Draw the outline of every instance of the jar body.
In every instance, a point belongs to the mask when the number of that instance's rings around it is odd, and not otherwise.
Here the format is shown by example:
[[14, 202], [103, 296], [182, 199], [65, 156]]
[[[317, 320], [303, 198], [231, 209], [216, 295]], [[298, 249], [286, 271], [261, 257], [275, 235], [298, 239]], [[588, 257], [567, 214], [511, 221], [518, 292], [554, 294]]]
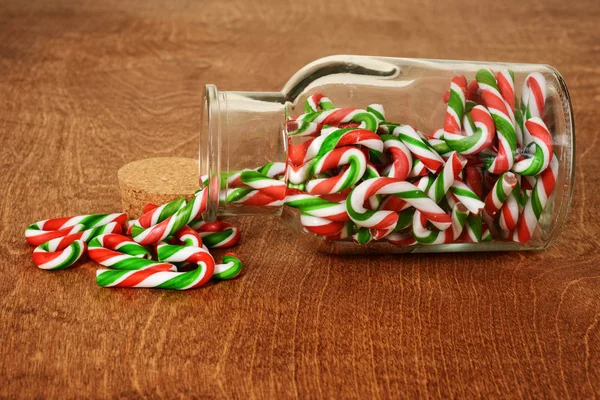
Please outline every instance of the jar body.
[[[200, 151], [200, 170], [209, 191], [209, 205], [206, 217], [213, 220], [217, 215], [264, 214], [279, 215], [312, 247], [335, 253], [426, 252], [512, 250], [545, 248], [557, 237], [565, 222], [573, 185], [574, 155], [574, 130], [571, 106], [566, 86], [559, 73], [551, 66], [530, 64], [447, 61], [361, 56], [334, 56], [318, 60], [304, 67], [290, 79], [281, 92], [265, 93], [220, 92], [211, 86], [207, 87]], [[501, 89], [505, 89], [500, 73], [514, 81], [514, 113], [505, 117], [521, 137], [514, 149], [514, 164], [542, 154], [543, 140], [534, 140], [534, 134], [519, 132], [529, 118], [539, 116], [550, 135], [551, 163], [546, 159], [548, 170], [543, 181], [541, 171], [520, 176], [513, 167], [506, 170], [518, 178], [517, 191], [512, 184], [507, 194], [514, 202], [505, 207], [514, 218], [527, 220], [528, 240], [517, 240], [517, 221], [499, 221], [501, 213], [486, 216], [483, 208], [468, 210], [468, 222], [462, 222], [480, 237], [469, 239], [465, 232], [454, 240], [398, 240], [410, 236], [415, 228], [410, 221], [404, 226], [381, 233], [351, 214], [341, 234], [330, 235], [333, 231], [315, 229], [315, 224], [327, 224], [328, 216], [313, 212], [314, 208], [294, 207], [289, 195], [299, 195], [308, 189], [290, 172], [299, 170], [303, 162], [310, 163], [310, 157], [303, 153], [317, 137], [329, 135], [328, 123], [337, 119], [316, 115], [330, 108], [367, 110], [369, 105], [382, 105], [386, 115], [378, 115], [379, 106], [371, 110], [378, 120], [377, 135], [391, 141], [403, 130], [396, 125], [411, 126], [424, 143], [435, 149], [435, 144], [445, 144], [443, 129], [453, 127], [446, 120], [453, 112], [445, 101], [455, 106], [456, 96], [446, 94], [454, 78], [464, 76], [467, 82], [481, 81], [470, 99], [468, 93], [463, 115], [458, 116], [460, 135], [467, 137], [480, 132], [482, 121], [473, 121], [474, 105], [491, 111], [490, 115], [504, 131], [490, 93], [478, 71], [490, 69]], [[462, 149], [460, 170], [455, 177], [469, 187], [472, 181], [466, 175], [467, 169], [475, 175], [480, 174], [481, 188], [475, 189], [483, 204], [504, 171], [490, 169], [489, 161], [510, 146], [496, 133], [485, 149], [471, 154], [459, 146], [444, 150]], [[431, 197], [431, 187], [445, 168], [441, 166], [412, 177], [404, 177], [398, 180], [411, 182]], [[358, 143], [370, 165], [377, 165], [374, 174], [389, 176], [393, 156], [371, 153]], [[315, 195], [351, 208], [350, 191], [374, 175], [364, 175], [350, 187], [339, 190], [341, 196]], [[397, 194], [384, 191], [365, 199], [364, 210], [375, 211], [385, 206], [386, 198]], [[444, 199], [434, 199], [447, 214], [451, 215], [458, 199], [446, 185]], [[343, 174], [353, 167], [344, 163], [333, 170], [316, 171], [314, 165], [310, 168], [316, 180]], [[369, 128], [361, 117], [353, 121], [348, 116], [336, 129]], [[261, 175], [282, 182], [265, 191], [261, 186]], [[431, 237], [440, 230], [421, 217], [424, 231]], [[322, 93], [332, 103], [324, 103], [323, 109], [313, 102]], [[241, 171], [261, 168], [260, 174], [248, 173], [245, 180], [240, 178]], [[405, 204], [404, 208], [392, 209], [401, 216], [412, 208]], [[530, 77], [535, 76], [544, 88], [529, 84]], [[419, 155], [411, 148], [410, 160], [416, 165]], [[541, 106], [533, 100], [533, 93], [544, 98]], [[480, 230], [490, 230], [489, 238], [483, 239]], [[286, 198], [278, 185], [289, 186]], [[365, 240], [359, 237], [359, 230], [370, 236]], [[419, 179], [428, 174], [429, 186]], [[336, 215], [331, 225], [341, 226]], [[504, 98], [505, 105], [511, 108], [510, 99]], [[298, 148], [306, 159], [296, 156]], [[446, 161], [451, 153], [447, 152], [441, 157]], [[270, 164], [271, 174], [263, 168]], [[551, 191], [548, 180], [553, 180]]]

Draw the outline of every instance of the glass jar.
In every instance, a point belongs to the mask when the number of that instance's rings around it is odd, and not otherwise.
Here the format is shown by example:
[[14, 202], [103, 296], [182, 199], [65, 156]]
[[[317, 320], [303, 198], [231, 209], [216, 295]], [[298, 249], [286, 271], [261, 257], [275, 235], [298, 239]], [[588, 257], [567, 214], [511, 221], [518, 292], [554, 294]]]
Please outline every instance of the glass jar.
[[575, 143], [572, 109], [566, 85], [558, 71], [549, 65], [453, 61], [342, 55], [322, 58], [300, 69], [279, 92], [225, 92], [207, 84], [200, 140], [199, 162], [202, 185], [208, 187], [208, 204], [204, 219], [213, 220], [220, 215], [279, 215], [312, 247], [335, 253], [478, 251], [542, 249], [550, 245], [558, 236], [566, 220], [573, 184]]

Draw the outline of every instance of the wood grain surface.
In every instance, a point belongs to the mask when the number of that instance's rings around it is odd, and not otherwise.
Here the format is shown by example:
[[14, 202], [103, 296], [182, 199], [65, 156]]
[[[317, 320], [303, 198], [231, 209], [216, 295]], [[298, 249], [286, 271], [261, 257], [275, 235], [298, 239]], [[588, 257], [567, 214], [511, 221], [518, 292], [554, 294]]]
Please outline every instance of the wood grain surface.
[[[600, 141], [600, 4], [597, 0], [579, 1], [361, 1], [341, 0], [280, 2], [265, 0], [232, 1], [3, 0], [0, 4], [0, 194], [0, 396], [6, 398], [350, 398], [447, 397], [586, 398], [600, 396], [600, 221]], [[577, 130], [577, 168], [574, 196], [567, 226], [559, 240], [548, 251], [483, 254], [448, 254], [341, 258], [300, 249], [278, 219], [238, 218], [245, 236], [237, 251], [247, 267], [243, 278], [189, 292], [99, 289], [94, 280], [95, 265], [89, 262], [67, 271], [51, 273], [36, 269], [23, 235], [26, 225], [40, 219], [93, 212], [113, 212], [120, 209], [116, 170], [131, 161], [152, 156], [196, 156], [202, 84], [209, 83], [231, 90], [278, 90], [299, 67], [319, 57], [339, 53], [477, 60], [549, 63], [562, 72], [572, 94]]]

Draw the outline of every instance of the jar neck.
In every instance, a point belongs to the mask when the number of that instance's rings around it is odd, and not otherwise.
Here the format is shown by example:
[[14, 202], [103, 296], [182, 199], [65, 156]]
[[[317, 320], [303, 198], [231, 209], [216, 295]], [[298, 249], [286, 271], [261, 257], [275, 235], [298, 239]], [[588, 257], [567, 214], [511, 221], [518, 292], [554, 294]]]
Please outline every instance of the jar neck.
[[219, 91], [215, 85], [205, 85], [203, 115], [200, 135], [199, 164], [201, 187], [206, 187], [208, 191], [208, 199], [207, 208], [203, 216], [208, 222], [220, 215], [280, 215], [282, 211], [282, 198], [277, 194], [257, 189], [261, 183], [256, 180], [257, 175], [246, 171], [257, 170], [265, 176], [282, 182], [276, 184], [285, 186], [285, 168], [287, 156], [287, 145], [285, 124], [288, 107], [283, 94], [279, 92], [241, 92]]

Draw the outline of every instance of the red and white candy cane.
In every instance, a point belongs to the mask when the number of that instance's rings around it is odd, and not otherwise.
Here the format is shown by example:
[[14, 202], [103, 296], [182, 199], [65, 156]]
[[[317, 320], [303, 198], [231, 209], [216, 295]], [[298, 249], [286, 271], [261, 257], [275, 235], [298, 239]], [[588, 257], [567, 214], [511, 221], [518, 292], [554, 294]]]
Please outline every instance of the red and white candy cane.
[[480, 211], [484, 208], [485, 204], [473, 191], [470, 187], [463, 182], [459, 180], [455, 180], [452, 184], [449, 191], [457, 200], [465, 205], [472, 215], [478, 215]]
[[429, 171], [436, 173], [444, 164], [444, 160], [442, 158], [410, 125], [402, 125], [395, 128], [392, 133], [395, 136], [399, 137], [402, 142], [406, 145], [413, 155], [421, 161]]
[[105, 234], [97, 237], [89, 243], [88, 252], [91, 259], [104, 266], [117, 270], [129, 271], [135, 270], [170, 271], [176, 271], [177, 268], [173, 264], [155, 261], [150, 259], [150, 255], [148, 251], [145, 247], [125, 236], [118, 234]]
[[400, 139], [392, 135], [382, 135], [383, 143], [383, 151], [390, 154], [392, 159], [391, 167], [387, 173], [387, 177], [401, 180], [405, 180], [410, 173], [413, 165], [413, 161], [412, 156], [409, 150]]
[[523, 133], [521, 127], [517, 122], [516, 114], [516, 99], [515, 92], [514, 75], [513, 71], [505, 69], [499, 72], [496, 76], [499, 91], [509, 108], [511, 120], [512, 120], [515, 127], [516, 140], [519, 147], [523, 145]]
[[318, 93], [309, 96], [305, 102], [305, 111], [308, 113], [331, 109], [335, 108], [333, 104], [329, 98], [322, 94]]
[[444, 123], [444, 137], [446, 134], [457, 135], [461, 135], [462, 128], [461, 128], [463, 116], [465, 112], [465, 105], [466, 97], [467, 81], [464, 76], [457, 76], [452, 79], [450, 88], [448, 101]]
[[464, 155], [469, 155], [476, 154], [490, 147], [495, 136], [496, 131], [494, 121], [487, 109], [480, 105], [476, 105], [469, 114], [464, 117], [464, 127], [467, 135], [457, 134], [446, 132], [444, 134], [444, 139], [447, 145], [452, 149]]
[[127, 215], [123, 213], [116, 213], [114, 214], [94, 214], [52, 219], [44, 220], [33, 223], [26, 229], [25, 236], [29, 244], [37, 246], [55, 238], [66, 236], [73, 233], [96, 227], [105, 225], [112, 222], [123, 225], [127, 219]]
[[450, 228], [443, 231], [433, 231], [428, 229], [426, 225], [427, 221], [419, 211], [414, 212], [412, 226], [414, 236], [417, 242], [430, 245], [451, 243], [457, 240], [462, 233], [467, 217], [469, 213], [467, 208], [458, 202], [452, 211], [452, 223]]
[[304, 213], [302, 213], [300, 217], [300, 221], [303, 227], [308, 231], [315, 234], [330, 237], [339, 234], [345, 226], [345, 222], [333, 221], [328, 219], [317, 217]]
[[203, 243], [209, 248], [228, 248], [237, 245], [242, 237], [238, 227], [230, 223], [222, 221], [216, 221], [210, 222], [199, 221], [190, 224], [190, 228], [196, 230], [201, 238]]
[[[308, 193], [315, 194], [330, 194], [339, 192], [352, 186], [360, 180], [366, 171], [367, 160], [365, 154], [360, 150], [356, 148], [346, 146], [335, 149], [299, 167], [291, 166], [288, 169], [288, 177], [290, 182], [294, 184], [302, 183], [306, 181], [306, 189]], [[338, 175], [325, 178], [313, 178], [314, 176], [341, 166], [345, 166], [349, 166]]]
[[283, 205], [283, 200], [276, 199], [258, 190], [247, 188], [233, 188], [225, 191], [221, 191], [220, 196], [221, 201], [226, 204], [234, 203], [239, 205], [269, 207], [277, 207]]
[[[534, 72], [527, 76], [523, 85], [521, 100], [521, 109], [523, 116], [523, 124], [529, 119], [535, 117], [543, 117], [547, 92], [547, 85], [546, 80], [542, 74], [538, 72]], [[524, 142], [525, 145], [531, 142], [530, 132], [527, 127], [523, 125]]]
[[542, 119], [538, 117], [533, 117], [524, 122], [531, 142], [528, 144], [528, 148], [533, 148], [535, 153], [515, 163], [512, 168], [513, 171], [521, 175], [528, 176], [533, 176], [537, 175], [548, 167], [553, 155], [553, 147], [551, 134]]
[[539, 175], [531, 195], [528, 199], [521, 214], [515, 231], [513, 237], [514, 241], [523, 243], [529, 241], [532, 237], [539, 220], [549, 198], [553, 191], [556, 184], [556, 179], [558, 175], [558, 170], [559, 166], [556, 157], [553, 157], [548, 168]]
[[510, 172], [506, 172], [497, 180], [495, 184], [489, 192], [485, 199], [485, 207], [484, 209], [486, 213], [490, 218], [494, 218], [500, 209], [501, 209], [508, 197], [512, 192], [518, 182], [516, 176]]
[[359, 226], [368, 228], [386, 230], [395, 226], [398, 220], [398, 212], [382, 210], [367, 210], [364, 206], [365, 201], [369, 198], [378, 194], [387, 195], [393, 195], [402, 199], [418, 210], [435, 226], [441, 230], [447, 229], [451, 223], [451, 218], [424, 192], [411, 183], [390, 178], [385, 178], [375, 178], [364, 181], [353, 189], [346, 202], [347, 211], [351, 219]]
[[[122, 233], [122, 226], [120, 222], [112, 222], [81, 231], [72, 233], [61, 237], [57, 237], [39, 245], [33, 250], [33, 261], [39, 269], [53, 270], [66, 268], [72, 265], [81, 258], [86, 249], [86, 243], [98, 236], [107, 233]], [[35, 238], [40, 239], [39, 235]], [[84, 225], [75, 225], [81, 227]]]
[[305, 163], [338, 147], [360, 145], [373, 151], [377, 154], [381, 153], [383, 149], [382, 139], [376, 133], [369, 130], [364, 129], [344, 128], [346, 129], [331, 128], [322, 130], [322, 135], [315, 138], [296, 145], [290, 145], [288, 153], [288, 162], [297, 166]]
[[438, 204], [450, 188], [461, 171], [462, 171], [466, 164], [466, 159], [456, 152], [453, 152], [445, 164], [442, 170], [433, 182], [427, 193], [429, 197], [433, 199]]
[[342, 125], [353, 123], [357, 124], [359, 128], [363, 128], [377, 133], [378, 123], [377, 118], [371, 113], [363, 109], [351, 108], [335, 108], [333, 109], [307, 113], [291, 119], [291, 121], [299, 123], [295, 130], [288, 132], [288, 136], [303, 136], [319, 134], [324, 126], [340, 127]]
[[495, 77], [489, 69], [482, 69], [477, 72], [476, 77], [477, 81], [482, 92], [483, 99], [487, 108], [493, 117], [495, 124], [498, 140], [498, 150], [497, 155], [485, 161], [487, 169], [494, 174], [500, 174], [509, 170], [513, 165], [516, 152], [517, 144], [514, 120], [510, 108], [500, 93], [497, 84]]
[[519, 219], [519, 215], [521, 211], [521, 208], [519, 202], [520, 195], [519, 194], [519, 185], [517, 185], [507, 197], [498, 214], [498, 224], [505, 237], [507, 237], [514, 230]]

